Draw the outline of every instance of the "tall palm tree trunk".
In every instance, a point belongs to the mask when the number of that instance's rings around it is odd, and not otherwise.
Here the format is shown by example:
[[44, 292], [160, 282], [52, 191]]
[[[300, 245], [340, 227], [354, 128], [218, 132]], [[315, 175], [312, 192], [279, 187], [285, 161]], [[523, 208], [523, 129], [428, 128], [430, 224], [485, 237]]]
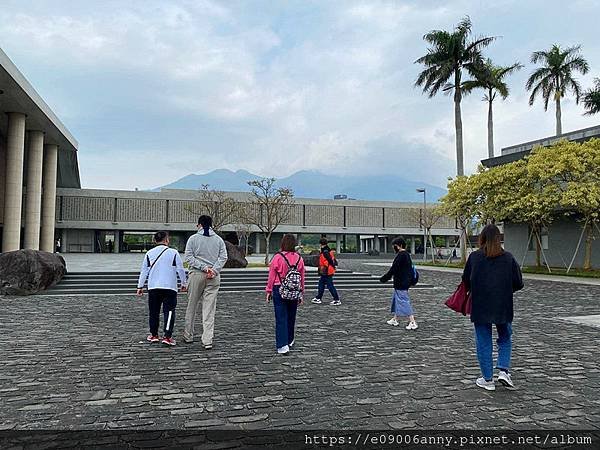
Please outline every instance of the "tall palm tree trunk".
[[457, 176], [464, 176], [464, 168], [463, 145], [462, 120], [461, 115], [461, 93], [459, 88], [456, 88], [454, 98], [455, 124], [456, 147], [457, 161]]
[[561, 112], [560, 94], [558, 93], [557, 92], [555, 100], [556, 104], [556, 134], [557, 136], [562, 134]]
[[493, 123], [493, 102], [490, 94], [490, 99], [488, 102], [488, 140], [488, 154], [489, 158], [494, 158], [494, 146]]

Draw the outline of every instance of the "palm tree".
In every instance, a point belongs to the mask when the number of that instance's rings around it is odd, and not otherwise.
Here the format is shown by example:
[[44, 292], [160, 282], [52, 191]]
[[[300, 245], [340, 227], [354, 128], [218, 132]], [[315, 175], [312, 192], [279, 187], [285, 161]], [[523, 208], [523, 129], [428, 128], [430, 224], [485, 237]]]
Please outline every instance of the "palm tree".
[[579, 83], [573, 76], [573, 72], [577, 71], [585, 75], [589, 69], [588, 63], [580, 54], [580, 45], [567, 48], [563, 50], [556, 44], [548, 51], [535, 51], [530, 58], [533, 64], [541, 63], [541, 67], [537, 68], [531, 75], [527, 81], [526, 88], [532, 91], [529, 100], [530, 107], [539, 93], [543, 99], [545, 112], [547, 111], [550, 98], [554, 99], [556, 106], [556, 135], [562, 134], [561, 111], [561, 99], [569, 91], [574, 92], [577, 104], [580, 98], [581, 88]]
[[504, 79], [509, 75], [523, 67], [520, 63], [516, 63], [510, 66], [497, 66], [488, 58], [480, 68], [478, 68], [474, 74], [475, 79], [466, 81], [462, 84], [462, 91], [467, 94], [474, 90], [479, 88], [485, 90], [483, 100], [488, 102], [488, 152], [489, 158], [494, 158], [493, 120], [493, 103], [498, 94], [504, 100], [509, 96], [509, 89]]
[[476, 66], [482, 62], [481, 50], [493, 41], [495, 37], [482, 37], [472, 40], [470, 39], [472, 24], [468, 16], [463, 18], [452, 32], [441, 30], [433, 30], [424, 35], [423, 39], [430, 44], [427, 54], [415, 61], [427, 67], [419, 75], [414, 86], [422, 86], [423, 92], [427, 92], [430, 98], [434, 96], [442, 89], [449, 94], [454, 89], [455, 130], [457, 161], [457, 174], [461, 177], [464, 173], [462, 124], [461, 113], [462, 87], [461, 81], [463, 68], [472, 74]]
[[592, 115], [600, 112], [600, 78], [594, 78], [594, 87], [590, 89], [583, 94], [583, 100], [584, 106], [586, 110], [586, 115]]

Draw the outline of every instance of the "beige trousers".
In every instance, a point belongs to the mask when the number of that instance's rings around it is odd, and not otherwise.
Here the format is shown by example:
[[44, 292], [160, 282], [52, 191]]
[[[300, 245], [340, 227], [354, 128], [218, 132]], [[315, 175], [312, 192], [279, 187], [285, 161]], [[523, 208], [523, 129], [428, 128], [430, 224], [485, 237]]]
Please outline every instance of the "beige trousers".
[[211, 345], [213, 340], [214, 332], [214, 323], [217, 299], [217, 295], [220, 287], [220, 274], [211, 279], [207, 279], [207, 274], [203, 272], [191, 272], [189, 276], [188, 285], [188, 303], [186, 311], [185, 322], [184, 339], [188, 341], [192, 341], [194, 337], [194, 331], [195, 319], [199, 304], [202, 303], [202, 320], [203, 324], [202, 345]]

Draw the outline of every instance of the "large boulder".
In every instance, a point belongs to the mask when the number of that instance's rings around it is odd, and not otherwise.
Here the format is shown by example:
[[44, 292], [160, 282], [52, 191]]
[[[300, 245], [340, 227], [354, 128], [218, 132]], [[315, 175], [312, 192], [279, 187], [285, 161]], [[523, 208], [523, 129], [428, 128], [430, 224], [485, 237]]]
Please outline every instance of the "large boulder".
[[244, 255], [245, 251], [242, 247], [237, 246], [228, 241], [225, 241], [228, 257], [227, 261], [224, 267], [227, 268], [243, 268], [247, 267], [248, 263]]
[[303, 254], [302, 256], [304, 263], [305, 266], [312, 267], [318, 267], [319, 265], [320, 253], [318, 250], [314, 250], [307, 254]]
[[31, 295], [47, 289], [58, 283], [66, 273], [66, 264], [64, 260], [60, 255], [47, 252], [32, 250], [19, 250], [0, 254], [0, 295]]

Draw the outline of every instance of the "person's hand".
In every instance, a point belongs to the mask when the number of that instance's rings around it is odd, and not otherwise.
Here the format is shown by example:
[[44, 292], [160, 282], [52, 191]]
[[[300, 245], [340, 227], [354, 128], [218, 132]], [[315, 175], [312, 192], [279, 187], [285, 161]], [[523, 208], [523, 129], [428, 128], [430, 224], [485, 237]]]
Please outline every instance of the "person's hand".
[[304, 301], [304, 298], [303, 297], [299, 300], [298, 305], [299, 306], [303, 305]]
[[208, 267], [206, 270], [208, 280], [209, 279], [211, 279], [215, 277], [216, 276], [216, 272], [214, 271], [212, 267]]
[[266, 294], [266, 303], [269, 303], [271, 301], [272, 297], [272, 293], [268, 292]]
[[141, 297], [143, 294], [143, 289], [139, 289], [139, 287], [136, 291], [136, 296], [137, 296]]
[[186, 286], [181, 286], [180, 291], [181, 292], [183, 293], [188, 292], [188, 287]]

